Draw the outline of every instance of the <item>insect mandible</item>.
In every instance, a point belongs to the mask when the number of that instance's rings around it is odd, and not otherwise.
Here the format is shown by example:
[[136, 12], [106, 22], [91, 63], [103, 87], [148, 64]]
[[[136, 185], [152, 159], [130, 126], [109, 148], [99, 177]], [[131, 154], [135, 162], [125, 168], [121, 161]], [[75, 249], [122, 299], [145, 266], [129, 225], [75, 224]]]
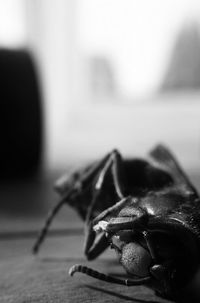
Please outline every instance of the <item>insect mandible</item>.
[[46, 235], [52, 220], [63, 205], [68, 204], [74, 208], [85, 222], [86, 229], [84, 252], [88, 260], [92, 260], [98, 257], [109, 246], [115, 250], [120, 263], [127, 273], [127, 279], [121, 279], [101, 273], [82, 265], [74, 265], [69, 272], [71, 276], [76, 272], [81, 272], [100, 280], [129, 286], [144, 285], [153, 289], [161, 296], [167, 298], [175, 298], [194, 276], [199, 266], [200, 260], [200, 202], [198, 193], [180, 167], [177, 161], [168, 149], [162, 145], [157, 145], [149, 154], [147, 159], [134, 158], [124, 160], [118, 151], [114, 150], [101, 160], [88, 166], [84, 169], [74, 173], [69, 177], [59, 179], [55, 187], [61, 196], [60, 200], [50, 213], [32, 250], [37, 253]]

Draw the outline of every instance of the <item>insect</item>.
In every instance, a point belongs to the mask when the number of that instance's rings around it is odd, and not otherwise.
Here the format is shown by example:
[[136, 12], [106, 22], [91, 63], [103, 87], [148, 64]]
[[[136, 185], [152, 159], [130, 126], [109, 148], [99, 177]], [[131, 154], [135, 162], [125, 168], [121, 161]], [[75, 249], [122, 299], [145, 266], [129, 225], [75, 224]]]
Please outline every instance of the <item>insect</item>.
[[198, 268], [200, 261], [199, 255], [200, 251], [200, 203], [198, 193], [180, 167], [177, 161], [168, 149], [162, 145], [158, 145], [151, 151], [146, 159], [123, 159], [118, 151], [114, 150], [101, 160], [80, 171], [74, 173], [68, 178], [64, 177], [57, 182], [56, 189], [61, 194], [61, 199], [51, 212], [38, 238], [33, 250], [36, 254], [46, 235], [53, 218], [64, 204], [68, 204], [74, 208], [85, 222], [86, 230], [84, 252], [88, 260], [92, 260], [98, 257], [109, 246], [116, 251], [118, 260], [127, 273], [127, 279], [121, 279], [101, 273], [82, 265], [74, 265], [68, 273], [72, 275], [76, 272], [80, 272], [104, 281], [130, 286], [137, 285], [144, 285], [153, 289], [161, 296], [167, 298], [175, 298], [194, 276]]

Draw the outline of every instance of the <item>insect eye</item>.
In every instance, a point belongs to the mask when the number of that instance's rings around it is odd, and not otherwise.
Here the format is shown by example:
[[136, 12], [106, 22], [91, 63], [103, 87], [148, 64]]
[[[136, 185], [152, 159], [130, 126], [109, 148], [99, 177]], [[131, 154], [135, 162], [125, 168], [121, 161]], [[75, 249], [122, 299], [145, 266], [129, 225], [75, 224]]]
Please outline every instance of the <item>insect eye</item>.
[[131, 231], [119, 231], [118, 233], [112, 236], [111, 241], [111, 248], [115, 248], [119, 250], [120, 251], [121, 251], [124, 245], [128, 243], [133, 242], [134, 238], [134, 233]]

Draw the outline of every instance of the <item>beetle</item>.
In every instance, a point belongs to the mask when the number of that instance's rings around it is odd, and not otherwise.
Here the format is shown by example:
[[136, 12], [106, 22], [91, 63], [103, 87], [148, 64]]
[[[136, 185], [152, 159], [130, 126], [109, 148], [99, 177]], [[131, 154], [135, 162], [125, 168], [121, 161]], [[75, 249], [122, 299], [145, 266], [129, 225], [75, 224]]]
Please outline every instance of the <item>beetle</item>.
[[100, 280], [129, 286], [138, 285], [144, 285], [153, 289], [159, 295], [166, 298], [176, 298], [181, 291], [186, 287], [197, 272], [200, 262], [200, 201], [198, 193], [170, 151], [164, 145], [157, 145], [148, 155], [147, 159], [136, 158], [124, 160], [118, 151], [114, 150], [102, 159], [73, 174], [69, 177], [63, 176], [56, 184], [56, 189], [61, 196], [60, 200], [50, 213], [32, 250], [37, 253], [46, 235], [53, 218], [64, 204], [68, 204], [74, 208], [85, 222], [86, 230], [84, 249], [85, 256], [89, 260], [95, 259], [109, 246], [116, 251], [118, 260], [127, 273], [127, 279], [121, 279], [101, 273], [82, 265], [75, 265], [68, 271], [71, 276], [76, 272], [81, 272]]

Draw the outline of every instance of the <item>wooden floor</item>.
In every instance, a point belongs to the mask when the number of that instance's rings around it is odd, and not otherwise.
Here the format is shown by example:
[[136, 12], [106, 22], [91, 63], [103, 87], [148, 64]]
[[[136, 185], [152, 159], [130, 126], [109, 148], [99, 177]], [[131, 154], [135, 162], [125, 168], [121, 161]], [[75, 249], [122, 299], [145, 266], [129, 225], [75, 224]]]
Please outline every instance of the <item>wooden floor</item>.
[[31, 302], [48, 303], [46, 302], [61, 303], [73, 302], [77, 303], [90, 302], [136, 302], [140, 303], [169, 302], [159, 298], [150, 290], [142, 286], [129, 288], [117, 285], [104, 283], [81, 274], [75, 274], [73, 278], [68, 275], [68, 271], [71, 266], [78, 263], [85, 264], [102, 272], [119, 276], [123, 275], [122, 269], [115, 261], [115, 256], [111, 256], [111, 253], [106, 253], [96, 261], [90, 262], [85, 261], [82, 254], [82, 235], [78, 236], [55, 237], [57, 238], [50, 237], [46, 242], [39, 255], [35, 257], [31, 253], [31, 248], [35, 239], [30, 238], [13, 240], [1, 240], [0, 283], [0, 302], [18, 303]]
[[83, 224], [75, 213], [67, 207], [63, 209], [55, 221], [49, 235], [41, 249], [39, 255], [33, 256], [31, 250], [37, 235], [38, 231], [42, 225], [48, 209], [55, 201], [57, 197], [52, 190], [52, 183], [50, 179], [46, 181], [33, 182], [15, 185], [9, 184], [2, 186], [1, 191], [1, 205], [0, 228], [0, 303], [24, 303], [28, 302], [49, 303], [64, 303], [73, 302], [77, 303], [90, 302], [132, 302], [143, 303], [170, 302], [156, 296], [153, 291], [141, 286], [128, 288], [128, 287], [111, 284], [107, 284], [81, 274], [76, 274], [73, 278], [68, 275], [69, 267], [77, 263], [85, 264], [102, 272], [121, 276], [125, 274], [119, 264], [115, 260], [115, 255], [109, 250], [96, 260], [92, 262], [87, 262], [84, 258], [82, 250], [83, 240]]

